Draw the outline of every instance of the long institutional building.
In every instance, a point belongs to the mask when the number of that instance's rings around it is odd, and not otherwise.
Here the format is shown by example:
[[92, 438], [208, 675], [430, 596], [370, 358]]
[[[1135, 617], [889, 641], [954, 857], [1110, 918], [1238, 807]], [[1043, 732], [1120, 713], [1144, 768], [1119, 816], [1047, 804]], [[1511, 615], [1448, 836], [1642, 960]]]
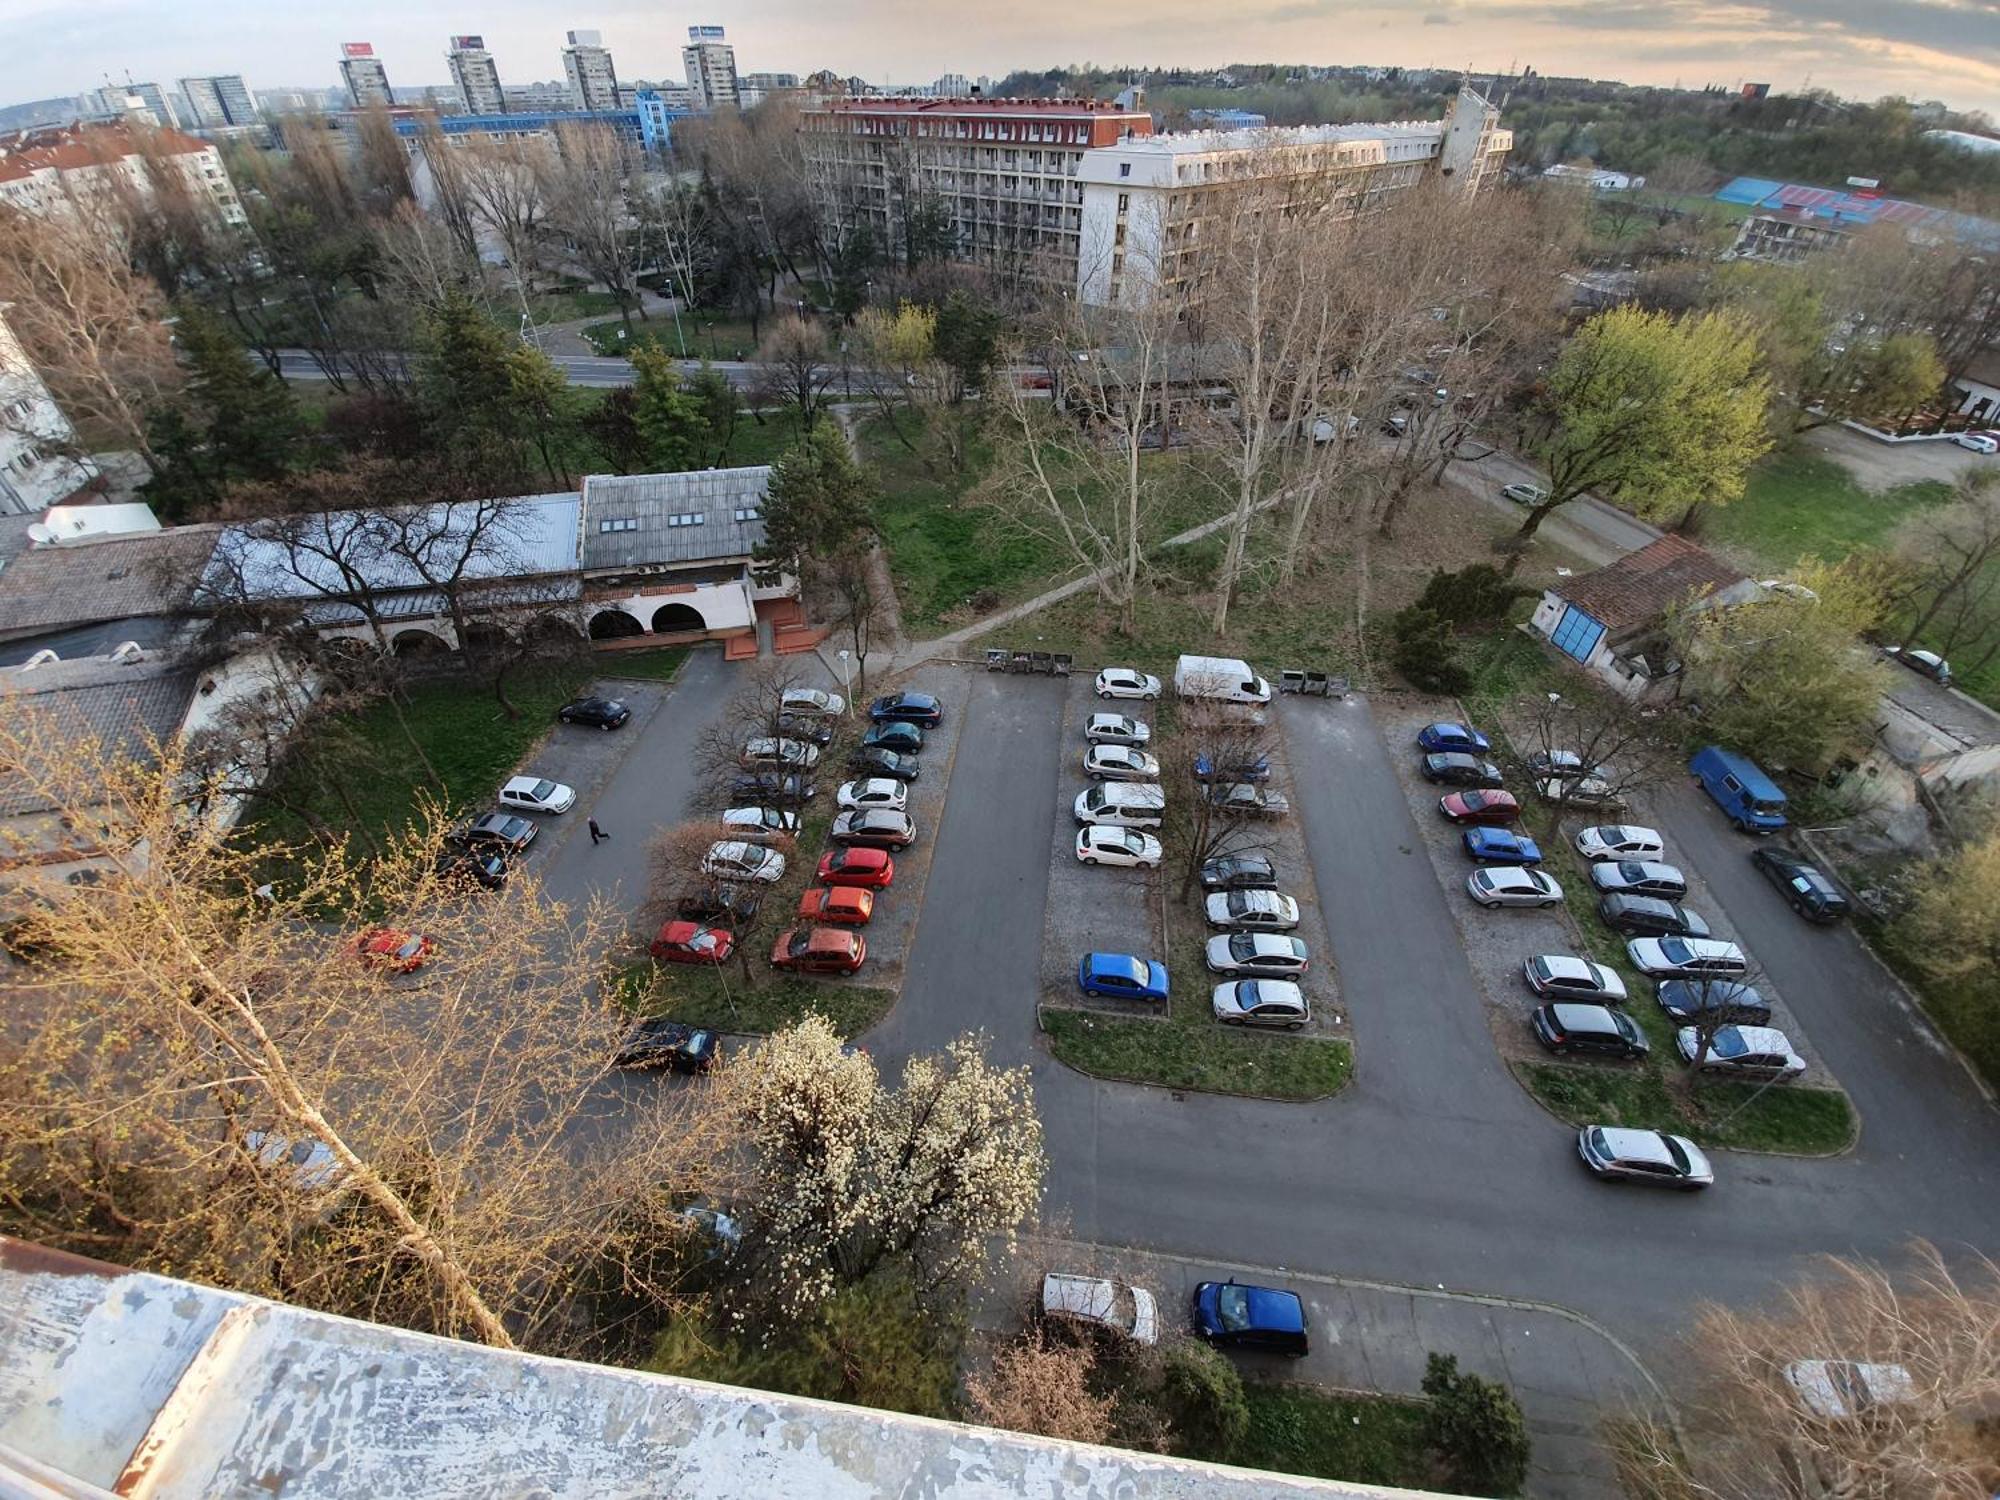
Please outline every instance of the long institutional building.
[[1253, 181], [1312, 180], [1321, 199], [1346, 216], [1369, 211], [1435, 175], [1466, 192], [1495, 180], [1512, 143], [1493, 106], [1474, 90], [1462, 88], [1446, 120], [1155, 134], [1146, 109], [1092, 100], [867, 97], [831, 100], [802, 115], [804, 148], [819, 210], [832, 231], [866, 224], [881, 245], [900, 245], [912, 206], [931, 200], [944, 205], [961, 258], [1034, 279], [1072, 286], [1086, 303], [1128, 304], [1186, 275], [1200, 246], [1202, 226], [1235, 189]]

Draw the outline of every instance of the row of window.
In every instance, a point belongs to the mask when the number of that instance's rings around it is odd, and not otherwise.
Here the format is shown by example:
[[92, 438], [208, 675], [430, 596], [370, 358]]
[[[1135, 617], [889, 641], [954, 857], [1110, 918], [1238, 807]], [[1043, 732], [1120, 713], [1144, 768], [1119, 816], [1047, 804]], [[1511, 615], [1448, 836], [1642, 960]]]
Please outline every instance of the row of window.
[[855, 121], [854, 133], [866, 136], [884, 136], [941, 139], [1088, 144], [1091, 131], [1089, 125], [1045, 122], [1030, 123], [1001, 120], [976, 121], [932, 119], [914, 121], [879, 117], [863, 117]]

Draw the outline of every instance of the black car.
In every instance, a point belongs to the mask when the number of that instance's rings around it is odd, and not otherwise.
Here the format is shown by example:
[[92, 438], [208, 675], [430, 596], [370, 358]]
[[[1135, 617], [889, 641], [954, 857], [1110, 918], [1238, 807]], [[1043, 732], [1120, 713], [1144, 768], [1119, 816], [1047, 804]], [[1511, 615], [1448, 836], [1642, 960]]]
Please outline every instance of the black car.
[[729, 800], [732, 806], [797, 806], [810, 801], [817, 795], [818, 785], [803, 775], [772, 770], [747, 773], [734, 777], [730, 784]]
[[1500, 789], [1503, 785], [1502, 773], [1493, 763], [1464, 752], [1441, 752], [1423, 756], [1419, 769], [1427, 781], [1446, 785], [1487, 789]]
[[1751, 860], [1778, 889], [1795, 911], [1809, 920], [1821, 924], [1837, 922], [1849, 914], [1851, 907], [1846, 897], [1830, 878], [1796, 850], [1781, 846], [1766, 846], [1752, 851]]
[[497, 891], [505, 886], [508, 874], [507, 858], [496, 847], [447, 849], [439, 853], [435, 867], [437, 875], [448, 882], [464, 882]]
[[1557, 1001], [1537, 1007], [1530, 1016], [1530, 1028], [1538, 1043], [1555, 1054], [1584, 1053], [1639, 1059], [1647, 1054], [1649, 1046], [1646, 1036], [1635, 1021], [1621, 1011], [1602, 1005]]
[[631, 709], [621, 701], [596, 697], [587, 697], [570, 702], [559, 709], [557, 717], [560, 723], [598, 727], [608, 730], [622, 727], [631, 717]]
[[614, 1065], [621, 1067], [650, 1068], [666, 1067], [678, 1072], [693, 1073], [706, 1072], [714, 1066], [721, 1053], [721, 1041], [716, 1032], [661, 1018], [648, 1018], [637, 1022], [614, 1056]]
[[917, 724], [927, 728], [936, 728], [942, 721], [942, 709], [938, 699], [928, 694], [906, 692], [882, 696], [872, 702], [868, 710], [870, 719], [877, 722], [899, 721]]
[[822, 749], [828, 746], [834, 737], [833, 727], [825, 718], [781, 712], [776, 719], [778, 737], [802, 740]]
[[761, 894], [750, 885], [730, 882], [713, 882], [684, 891], [676, 903], [677, 914], [684, 919], [731, 929], [739, 925], [747, 926], [755, 917], [761, 902]]
[[1767, 1026], [1772, 1018], [1771, 1007], [1754, 986], [1735, 980], [1718, 978], [1678, 978], [1663, 980], [1657, 986], [1657, 1000], [1668, 1017], [1680, 1025], [1690, 1024], [1707, 1016], [1719, 1015], [1733, 1024]]
[[865, 734], [861, 743], [862, 748], [890, 750], [900, 754], [912, 755], [922, 751], [924, 744], [924, 730], [913, 722], [902, 720], [882, 720], [876, 722]]
[[849, 768], [866, 776], [881, 776], [907, 783], [916, 779], [920, 770], [920, 762], [916, 756], [876, 746], [868, 746], [855, 750], [848, 758]]
[[1607, 926], [1624, 935], [1649, 937], [1676, 936], [1707, 938], [1712, 935], [1709, 926], [1699, 914], [1674, 902], [1662, 898], [1639, 895], [1613, 894], [1601, 897], [1596, 908]]
[[538, 836], [539, 824], [512, 812], [498, 811], [486, 814], [455, 832], [453, 838], [464, 848], [499, 848], [511, 854], [521, 853]]
[[1278, 882], [1276, 869], [1269, 859], [1253, 855], [1226, 855], [1205, 860], [1200, 871], [1200, 883], [1205, 890], [1276, 889]]

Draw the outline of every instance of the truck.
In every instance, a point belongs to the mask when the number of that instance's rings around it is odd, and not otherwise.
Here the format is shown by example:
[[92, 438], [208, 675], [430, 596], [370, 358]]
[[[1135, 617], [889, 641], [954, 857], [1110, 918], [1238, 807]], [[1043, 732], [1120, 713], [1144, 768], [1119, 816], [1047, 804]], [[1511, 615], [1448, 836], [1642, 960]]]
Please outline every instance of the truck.
[[1713, 744], [1696, 752], [1688, 766], [1698, 785], [1710, 795], [1739, 830], [1765, 836], [1788, 826], [1785, 795], [1754, 761]]
[[1183, 654], [1179, 659], [1174, 676], [1174, 686], [1179, 697], [1227, 703], [1263, 705], [1269, 703], [1272, 693], [1270, 685], [1243, 660]]

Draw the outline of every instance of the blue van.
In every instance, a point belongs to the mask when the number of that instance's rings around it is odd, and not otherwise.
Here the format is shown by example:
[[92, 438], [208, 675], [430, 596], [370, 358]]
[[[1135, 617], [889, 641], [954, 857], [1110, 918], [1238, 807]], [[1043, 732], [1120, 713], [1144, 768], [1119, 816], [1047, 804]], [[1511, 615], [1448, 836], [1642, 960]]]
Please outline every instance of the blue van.
[[1739, 830], [1765, 836], [1787, 826], [1785, 795], [1758, 766], [1745, 757], [1714, 745], [1698, 750], [1688, 766], [1697, 781], [1730, 818]]

